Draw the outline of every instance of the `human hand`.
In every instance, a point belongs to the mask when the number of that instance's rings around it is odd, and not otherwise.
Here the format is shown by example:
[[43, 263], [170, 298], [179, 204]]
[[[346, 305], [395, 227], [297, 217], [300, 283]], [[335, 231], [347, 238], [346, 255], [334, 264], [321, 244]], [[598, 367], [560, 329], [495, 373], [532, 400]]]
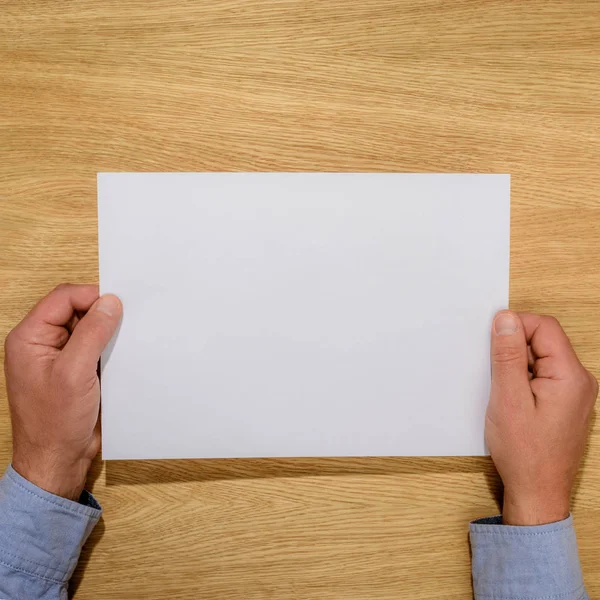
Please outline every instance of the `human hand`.
[[99, 299], [97, 286], [62, 284], [41, 300], [15, 329], [9, 333], [5, 343], [5, 371], [13, 434], [13, 468], [21, 475], [46, 491], [77, 501], [83, 490], [88, 470], [100, 446], [99, 420], [100, 390], [97, 369], [99, 357], [115, 332], [122, 314], [121, 302], [116, 296], [106, 295]]
[[598, 382], [581, 364], [560, 324], [552, 317], [502, 311], [496, 315], [492, 331], [491, 355], [492, 365], [492, 385], [485, 426], [486, 439], [493, 460], [504, 484], [503, 520], [506, 525], [538, 525], [562, 520], [568, 516], [571, 492], [578, 466], [583, 454], [591, 415], [598, 392]]

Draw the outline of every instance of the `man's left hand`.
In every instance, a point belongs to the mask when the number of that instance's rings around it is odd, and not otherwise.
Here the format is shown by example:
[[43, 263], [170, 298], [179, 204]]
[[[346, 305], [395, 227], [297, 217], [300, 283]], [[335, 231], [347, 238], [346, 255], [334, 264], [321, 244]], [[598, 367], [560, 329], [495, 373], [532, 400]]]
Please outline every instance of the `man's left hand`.
[[100, 388], [97, 372], [99, 357], [115, 332], [122, 314], [122, 304], [116, 296], [108, 295], [99, 298], [98, 286], [62, 284], [41, 300], [25, 318], [7, 337], [5, 345], [5, 371], [13, 434], [13, 468], [21, 475], [46, 491], [77, 501], [81, 495], [91, 463], [100, 446], [99, 418]]

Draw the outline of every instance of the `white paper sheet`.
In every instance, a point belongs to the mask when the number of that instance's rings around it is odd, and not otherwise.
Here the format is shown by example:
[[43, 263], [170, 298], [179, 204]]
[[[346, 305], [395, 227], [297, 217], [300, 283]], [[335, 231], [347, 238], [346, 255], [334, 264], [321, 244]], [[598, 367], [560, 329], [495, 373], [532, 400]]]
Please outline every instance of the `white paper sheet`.
[[508, 304], [510, 176], [506, 175], [235, 173], [104, 173], [98, 175], [100, 269], [101, 291], [119, 294], [125, 307], [122, 325], [102, 364], [102, 426], [104, 459], [156, 458], [387, 455], [484, 455], [484, 416], [489, 390], [489, 331], [493, 313]]

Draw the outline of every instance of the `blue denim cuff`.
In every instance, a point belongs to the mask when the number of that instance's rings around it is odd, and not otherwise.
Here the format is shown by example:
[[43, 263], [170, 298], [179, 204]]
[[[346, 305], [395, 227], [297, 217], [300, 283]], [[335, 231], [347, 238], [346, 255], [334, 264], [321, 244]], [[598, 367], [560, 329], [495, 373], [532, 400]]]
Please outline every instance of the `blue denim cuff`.
[[473, 558], [473, 584], [476, 600], [581, 600], [586, 598], [572, 517], [556, 523], [538, 526], [515, 526], [503, 525], [501, 515], [476, 521], [470, 524], [470, 535]]
[[63, 584], [69, 580], [77, 563], [83, 545], [101, 516], [101, 507], [92, 495], [85, 491], [82, 495], [79, 503], [54, 495], [39, 488], [18, 474], [10, 465], [0, 481], [0, 563], [6, 567], [55, 583]]

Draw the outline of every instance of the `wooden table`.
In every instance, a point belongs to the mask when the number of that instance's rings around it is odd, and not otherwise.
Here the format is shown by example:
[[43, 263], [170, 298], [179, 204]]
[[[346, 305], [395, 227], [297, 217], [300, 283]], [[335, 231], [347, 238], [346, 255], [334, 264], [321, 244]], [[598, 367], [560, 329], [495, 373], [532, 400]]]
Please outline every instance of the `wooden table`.
[[[600, 2], [579, 0], [364, 0], [40, 1], [2, 0], [0, 6], [0, 336], [4, 336], [38, 298], [60, 281], [97, 281], [96, 171], [405, 171], [512, 173], [511, 307], [554, 314], [561, 319], [584, 363], [600, 376]], [[77, 599], [399, 599], [465, 599], [471, 595], [467, 521], [496, 512], [499, 483], [489, 459], [367, 459], [236, 460], [96, 463], [93, 488], [106, 512], [87, 547], [73, 582]], [[600, 596], [600, 427], [595, 428], [573, 502], [585, 578], [591, 597]], [[3, 385], [0, 400], [0, 468], [10, 462], [10, 433]]]

